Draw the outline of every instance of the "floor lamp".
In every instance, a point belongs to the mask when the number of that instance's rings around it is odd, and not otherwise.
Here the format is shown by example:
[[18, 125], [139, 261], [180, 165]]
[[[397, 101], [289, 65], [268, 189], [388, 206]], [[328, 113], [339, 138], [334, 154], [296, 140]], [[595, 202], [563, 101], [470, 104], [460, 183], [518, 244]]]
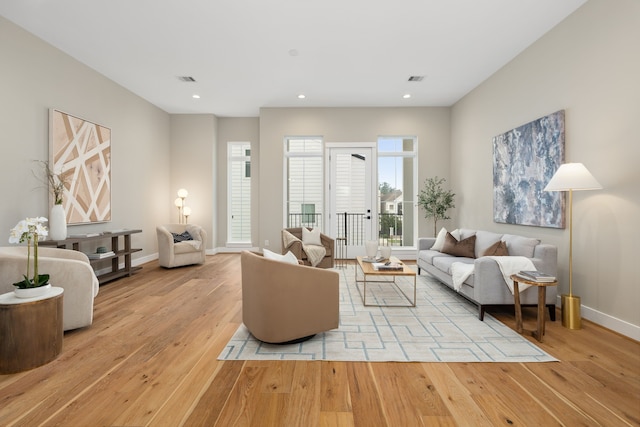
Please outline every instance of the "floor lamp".
[[580, 301], [580, 297], [573, 295], [572, 266], [572, 242], [573, 238], [572, 223], [572, 203], [573, 191], [584, 190], [594, 190], [601, 189], [601, 186], [582, 163], [567, 163], [561, 165], [544, 189], [544, 191], [569, 191], [569, 295], [563, 294], [561, 297], [562, 319], [562, 325], [570, 329], [581, 329]]

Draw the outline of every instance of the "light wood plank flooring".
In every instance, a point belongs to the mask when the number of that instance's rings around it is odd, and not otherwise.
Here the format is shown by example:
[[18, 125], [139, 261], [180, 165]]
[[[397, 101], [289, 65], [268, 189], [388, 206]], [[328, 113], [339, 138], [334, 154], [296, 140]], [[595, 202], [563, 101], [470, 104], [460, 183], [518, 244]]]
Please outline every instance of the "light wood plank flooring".
[[[96, 300], [93, 326], [65, 334], [62, 354], [52, 363], [23, 373], [0, 376], [0, 426], [62, 425], [71, 426], [488, 426], [640, 426], [640, 344], [586, 321], [581, 330], [571, 331], [562, 327], [559, 321], [547, 323], [547, 334], [541, 347], [562, 361], [558, 363], [374, 363], [243, 361], [223, 362], [215, 360], [242, 320], [239, 254], [221, 254], [208, 257], [205, 265], [168, 270], [160, 268], [156, 262], [146, 263], [138, 274], [102, 286]], [[514, 329], [514, 314], [508, 310], [491, 313]], [[524, 309], [525, 327], [535, 327], [535, 309]]]

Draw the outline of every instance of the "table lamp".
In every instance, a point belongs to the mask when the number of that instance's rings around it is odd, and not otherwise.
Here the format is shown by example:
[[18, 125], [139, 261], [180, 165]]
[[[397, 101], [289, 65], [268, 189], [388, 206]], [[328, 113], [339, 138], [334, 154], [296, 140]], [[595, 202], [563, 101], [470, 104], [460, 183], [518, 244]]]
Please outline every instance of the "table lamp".
[[573, 191], [590, 190], [602, 189], [602, 187], [582, 163], [567, 163], [561, 165], [544, 189], [544, 191], [569, 191], [569, 197], [569, 295], [563, 294], [561, 297], [562, 321], [562, 325], [570, 329], [581, 329], [580, 302], [580, 297], [573, 295], [572, 268], [572, 203]]

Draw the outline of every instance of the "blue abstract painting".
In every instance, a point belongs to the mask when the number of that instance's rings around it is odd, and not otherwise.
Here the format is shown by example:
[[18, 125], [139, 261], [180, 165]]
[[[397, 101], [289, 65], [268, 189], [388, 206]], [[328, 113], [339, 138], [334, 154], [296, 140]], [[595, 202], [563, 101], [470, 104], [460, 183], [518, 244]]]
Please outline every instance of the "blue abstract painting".
[[493, 137], [493, 148], [494, 222], [502, 223], [557, 228], [564, 228], [565, 192], [544, 192], [543, 190], [556, 171], [564, 161], [565, 132], [564, 119], [564, 109]]

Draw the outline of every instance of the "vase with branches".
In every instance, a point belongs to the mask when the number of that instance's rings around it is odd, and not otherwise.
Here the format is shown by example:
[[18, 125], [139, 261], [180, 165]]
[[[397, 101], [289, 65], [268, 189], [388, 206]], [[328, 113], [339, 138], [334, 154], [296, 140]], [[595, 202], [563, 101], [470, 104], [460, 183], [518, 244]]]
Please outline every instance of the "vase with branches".
[[447, 214], [448, 209], [455, 208], [454, 199], [455, 194], [450, 190], [445, 190], [442, 186], [446, 179], [435, 177], [426, 179], [418, 197], [418, 204], [425, 212], [425, 218], [428, 219], [432, 218], [434, 222], [434, 236], [437, 236], [437, 224], [438, 220], [451, 219]]
[[42, 168], [43, 174], [43, 178], [49, 189], [53, 197], [54, 205], [61, 205], [63, 202], [64, 188], [65, 190], [66, 180], [65, 176], [61, 173], [56, 173], [53, 169], [48, 161], [36, 160]]
[[48, 161], [37, 160], [42, 169], [42, 179], [46, 184], [53, 200], [53, 205], [50, 211], [49, 221], [50, 228], [49, 233], [51, 240], [64, 240], [67, 236], [67, 231], [66, 214], [63, 205], [63, 198], [65, 189], [67, 186], [67, 176], [61, 173], [55, 171]]

